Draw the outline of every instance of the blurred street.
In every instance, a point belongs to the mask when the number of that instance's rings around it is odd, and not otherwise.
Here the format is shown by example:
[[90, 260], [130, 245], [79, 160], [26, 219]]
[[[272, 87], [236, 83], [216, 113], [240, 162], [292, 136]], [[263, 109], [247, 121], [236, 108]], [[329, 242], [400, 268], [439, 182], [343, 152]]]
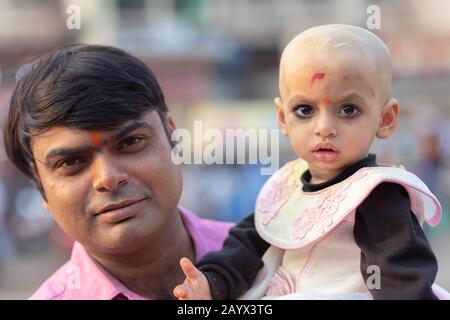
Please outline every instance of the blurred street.
[[[443, 208], [442, 222], [435, 230], [425, 229], [439, 261], [438, 285], [450, 290], [450, 1], [446, 0], [324, 0], [318, 1], [302, 0], [244, 1], [169, 0], [165, 1], [143, 0], [0, 0], [0, 123], [3, 130], [11, 95], [24, 66], [34, 55], [65, 44], [80, 43], [108, 45], [123, 49], [138, 58], [151, 68], [161, 85], [168, 108], [178, 127], [194, 133], [193, 124], [198, 121], [222, 134], [228, 129], [278, 129], [273, 101], [278, 95], [278, 68], [281, 51], [293, 36], [310, 27], [323, 24], [345, 23], [369, 29], [385, 42], [392, 54], [392, 97], [399, 101], [400, 116], [396, 132], [388, 139], [376, 140], [369, 152], [377, 153], [377, 163], [401, 165], [418, 176], [438, 198]], [[4, 145], [0, 142], [0, 299], [27, 299], [40, 284], [68, 259], [67, 239], [58, 231], [50, 214], [43, 208], [41, 195], [7, 158]], [[257, 163], [234, 164], [208, 163], [183, 165], [183, 192], [179, 203], [200, 216], [220, 220], [237, 221], [253, 212], [257, 195], [268, 176], [260, 174], [261, 161]], [[282, 165], [296, 157], [287, 138], [280, 134], [279, 149], [273, 154]], [[379, 9], [379, 27], [369, 28], [370, 8]], [[244, 150], [249, 159], [250, 143], [244, 142]], [[207, 144], [200, 141], [200, 152], [204, 151]], [[204, 137], [194, 137], [193, 147]]]

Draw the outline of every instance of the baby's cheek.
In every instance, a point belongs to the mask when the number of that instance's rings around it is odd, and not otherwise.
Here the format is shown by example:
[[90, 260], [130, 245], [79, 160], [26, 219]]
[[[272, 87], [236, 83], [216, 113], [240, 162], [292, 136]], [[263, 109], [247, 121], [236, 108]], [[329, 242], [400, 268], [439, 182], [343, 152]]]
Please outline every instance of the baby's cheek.
[[353, 139], [351, 139], [353, 140], [348, 142], [349, 149], [354, 157], [359, 159], [355, 159], [357, 162], [361, 158], [366, 155], [369, 150], [371, 146], [372, 138], [368, 135], [364, 135], [360, 134], [362, 135], [355, 135]]
[[303, 158], [306, 156], [307, 152], [307, 146], [306, 141], [304, 141], [300, 139], [291, 139], [291, 144], [293, 149], [295, 153], [298, 157]]

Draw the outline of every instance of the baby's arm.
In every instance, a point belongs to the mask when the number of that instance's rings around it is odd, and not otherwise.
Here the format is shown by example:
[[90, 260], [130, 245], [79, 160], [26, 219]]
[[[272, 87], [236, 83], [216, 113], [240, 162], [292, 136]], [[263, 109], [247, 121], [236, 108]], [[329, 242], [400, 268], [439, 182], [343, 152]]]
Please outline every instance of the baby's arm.
[[[254, 223], [254, 218], [253, 214], [239, 222], [234, 228], [230, 229], [229, 236], [225, 239], [222, 250], [217, 252], [211, 252], [206, 255], [196, 263], [197, 269], [191, 274], [191, 268], [192, 264], [181, 264], [188, 268], [183, 270], [187, 277], [186, 281], [174, 293], [178, 298], [182, 297], [198, 299], [211, 298], [215, 300], [236, 299], [246, 291], [252, 284], [258, 272], [263, 267], [262, 257], [264, 253], [270, 245], [258, 236]], [[196, 287], [199, 287], [201, 291], [197, 296], [193, 292]]]
[[190, 260], [186, 258], [182, 258], [180, 261], [180, 266], [186, 277], [185, 281], [182, 285], [178, 285], [173, 291], [174, 296], [180, 300], [211, 300], [212, 298], [208, 282], [204, 274], [195, 267]]
[[436, 276], [437, 270], [437, 261], [415, 214], [410, 211], [410, 202], [407, 192], [401, 185], [393, 183], [382, 183], [372, 191], [368, 198], [358, 207], [355, 217], [354, 235], [356, 243], [362, 251], [361, 260], [361, 272], [366, 284], [370, 276], [373, 280], [372, 273], [367, 272], [369, 266], [377, 266], [380, 271], [380, 284], [379, 288], [368, 287], [374, 299], [436, 299], [431, 287]]
[[222, 250], [217, 252], [211, 252], [203, 257], [196, 265], [204, 274], [208, 281], [211, 291], [212, 298], [215, 300], [231, 300], [236, 299], [249, 289], [255, 279], [258, 272], [263, 266], [262, 257], [269, 246], [257, 233], [254, 222], [254, 215], [252, 214], [245, 218], [230, 230], [229, 236], [225, 239]]

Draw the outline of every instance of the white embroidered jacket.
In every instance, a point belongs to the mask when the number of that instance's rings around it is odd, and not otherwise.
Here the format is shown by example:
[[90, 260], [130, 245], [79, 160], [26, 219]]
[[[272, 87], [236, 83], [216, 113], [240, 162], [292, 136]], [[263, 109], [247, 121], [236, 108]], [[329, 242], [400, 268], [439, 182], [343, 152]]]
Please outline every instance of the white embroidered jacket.
[[411, 203], [411, 208], [421, 224], [425, 221], [434, 226], [439, 222], [441, 215], [441, 206], [436, 198], [418, 177], [402, 168], [394, 167], [370, 167], [362, 168], [345, 180], [317, 192], [303, 192], [300, 176], [307, 168], [307, 163], [300, 159], [286, 164], [269, 179], [263, 187], [258, 197], [255, 210], [255, 226], [260, 236], [271, 245], [263, 257], [265, 266], [259, 273], [253, 286], [241, 299], [277, 298], [308, 299], [370, 299], [371, 297], [360, 271], [360, 258], [361, 252], [353, 237], [354, 217], [357, 208], [377, 185], [383, 182], [393, 182], [401, 184], [407, 190]]

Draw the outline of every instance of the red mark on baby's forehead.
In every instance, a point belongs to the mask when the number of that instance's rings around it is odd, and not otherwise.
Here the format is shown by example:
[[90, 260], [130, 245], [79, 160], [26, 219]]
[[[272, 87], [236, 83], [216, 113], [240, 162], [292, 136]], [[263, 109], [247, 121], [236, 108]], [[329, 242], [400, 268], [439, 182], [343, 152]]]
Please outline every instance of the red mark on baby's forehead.
[[329, 105], [331, 101], [330, 101], [329, 97], [326, 96], [322, 98], [322, 101], [321, 99], [322, 104]]
[[311, 86], [315, 80], [320, 80], [324, 78], [325, 74], [326, 73], [316, 73], [312, 76], [311, 81]]
[[102, 134], [94, 131], [89, 133], [89, 137], [92, 143], [96, 146], [100, 146], [102, 142]]

